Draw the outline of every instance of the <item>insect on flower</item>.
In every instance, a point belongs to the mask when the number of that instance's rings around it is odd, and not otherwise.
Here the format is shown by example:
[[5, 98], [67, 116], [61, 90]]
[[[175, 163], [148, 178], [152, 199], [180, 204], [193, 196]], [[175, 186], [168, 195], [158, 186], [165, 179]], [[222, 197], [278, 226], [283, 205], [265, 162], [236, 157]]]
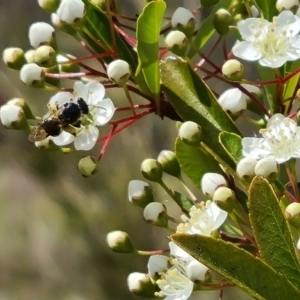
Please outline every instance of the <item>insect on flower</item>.
[[89, 113], [89, 109], [88, 105], [84, 99], [80, 97], [77, 100], [77, 102], [72, 101], [65, 103], [61, 108], [56, 105], [49, 105], [49, 112], [41, 122], [40, 122], [33, 128], [28, 137], [28, 140], [32, 142], [40, 141], [50, 136], [57, 136], [64, 130], [76, 136], [76, 133], [81, 124], [81, 119], [82, 115], [86, 115]]

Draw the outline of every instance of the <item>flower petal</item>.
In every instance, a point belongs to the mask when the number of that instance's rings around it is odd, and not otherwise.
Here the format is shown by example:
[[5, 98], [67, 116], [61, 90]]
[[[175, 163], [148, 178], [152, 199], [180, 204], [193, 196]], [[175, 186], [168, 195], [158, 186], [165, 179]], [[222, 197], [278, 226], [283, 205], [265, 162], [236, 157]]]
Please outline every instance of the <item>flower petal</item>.
[[80, 97], [87, 101], [88, 97], [88, 90], [87, 86], [80, 81], [76, 81], [74, 84], [73, 89], [74, 90], [73, 93], [75, 97], [80, 98]]
[[243, 41], [238, 43], [232, 48], [232, 50], [233, 54], [237, 57], [241, 58], [248, 61], [255, 61], [261, 58], [262, 56], [262, 55], [252, 44], [247, 41]]
[[87, 151], [92, 149], [95, 145], [97, 141], [99, 135], [99, 131], [97, 127], [93, 126], [89, 126], [88, 128], [83, 128], [82, 130], [75, 139], [74, 144], [75, 149], [78, 150], [83, 150]]
[[103, 99], [105, 95], [105, 88], [101, 83], [95, 82], [88, 82], [90, 83], [86, 84], [86, 88], [88, 89], [88, 97], [86, 101], [88, 104], [89, 105], [97, 105], [97, 103]]
[[71, 143], [75, 140], [75, 137], [71, 134], [65, 131], [61, 131], [63, 132], [59, 135], [60, 136], [52, 137], [52, 141], [58, 146], [63, 146], [67, 145]]
[[115, 108], [113, 103], [111, 99], [109, 98], [105, 98], [107, 99], [104, 99], [100, 102], [98, 104], [92, 111], [93, 111], [92, 115], [93, 113], [94, 120], [97, 126], [100, 126], [105, 124], [108, 123], [113, 116], [115, 111]]
[[50, 98], [49, 103], [50, 104], [55, 104], [59, 107], [61, 107], [66, 103], [72, 101], [73, 97], [74, 98], [73, 94], [72, 94], [68, 92], [59, 92]]

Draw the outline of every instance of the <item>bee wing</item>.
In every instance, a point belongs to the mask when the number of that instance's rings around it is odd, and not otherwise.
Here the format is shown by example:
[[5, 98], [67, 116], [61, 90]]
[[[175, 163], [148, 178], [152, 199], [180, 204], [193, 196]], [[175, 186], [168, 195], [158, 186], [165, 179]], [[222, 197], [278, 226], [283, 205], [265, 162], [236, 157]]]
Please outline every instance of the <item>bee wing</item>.
[[48, 137], [48, 135], [46, 131], [38, 124], [33, 128], [28, 137], [28, 139], [31, 143], [32, 142], [40, 141]]

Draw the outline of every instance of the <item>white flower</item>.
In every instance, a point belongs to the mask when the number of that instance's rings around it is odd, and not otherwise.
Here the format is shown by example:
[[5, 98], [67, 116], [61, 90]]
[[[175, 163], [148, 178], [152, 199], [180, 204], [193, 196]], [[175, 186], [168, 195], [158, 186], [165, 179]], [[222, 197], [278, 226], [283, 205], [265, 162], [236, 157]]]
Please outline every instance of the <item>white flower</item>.
[[260, 65], [274, 68], [278, 68], [288, 61], [296, 61], [300, 56], [300, 38], [299, 34], [300, 26], [300, 21], [299, 17], [294, 15], [291, 11], [282, 11], [278, 17], [274, 17], [272, 22], [268, 22], [267, 20], [260, 18], [250, 18], [239, 22], [237, 26], [244, 40], [244, 41], [238, 43], [233, 47], [232, 51], [235, 56], [250, 61], [255, 61], [259, 60]]
[[223, 224], [227, 217], [228, 213], [219, 208], [216, 204], [208, 200], [204, 205], [204, 203], [198, 207], [194, 206], [190, 209], [189, 216], [191, 217], [182, 216], [183, 223], [179, 224], [176, 232], [186, 233], [193, 234], [199, 234], [209, 236], [212, 232], [218, 228]]
[[261, 129], [260, 132], [262, 135], [261, 139], [256, 137], [252, 138], [247, 137], [242, 139], [243, 155], [246, 157], [250, 157], [257, 160], [261, 159], [265, 157], [270, 157], [275, 159], [279, 164], [287, 161], [292, 158], [300, 158], [300, 129], [297, 125], [295, 121], [291, 119], [280, 114], [275, 114], [269, 121], [266, 129]]
[[78, 22], [79, 20], [83, 18], [85, 11], [85, 6], [82, 0], [62, 0], [58, 9], [56, 13], [61, 21], [71, 24]]
[[59, 136], [51, 138], [55, 144], [61, 146], [66, 145], [74, 141], [74, 146], [76, 150], [91, 150], [96, 144], [99, 134], [98, 126], [105, 125], [112, 117], [114, 113], [114, 105], [110, 98], [105, 98], [105, 89], [102, 84], [94, 82], [84, 84], [78, 81], [74, 85], [74, 90], [73, 94], [66, 92], [59, 92], [50, 99], [49, 104], [55, 104], [61, 107], [66, 103], [72, 101], [76, 102], [79, 97], [86, 101], [89, 109], [89, 114], [82, 117], [81, 126], [75, 138], [72, 134], [64, 131]]

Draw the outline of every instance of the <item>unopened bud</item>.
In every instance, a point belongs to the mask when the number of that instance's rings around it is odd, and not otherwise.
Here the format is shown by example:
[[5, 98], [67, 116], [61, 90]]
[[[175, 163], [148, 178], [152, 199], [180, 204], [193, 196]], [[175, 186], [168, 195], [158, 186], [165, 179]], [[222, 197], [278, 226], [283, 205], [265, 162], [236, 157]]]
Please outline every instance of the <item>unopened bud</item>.
[[227, 34], [229, 30], [229, 26], [232, 24], [233, 20], [233, 18], [229, 11], [228, 11], [224, 9], [219, 9], [214, 15], [213, 19], [213, 23], [215, 28], [218, 33], [222, 36]]
[[31, 63], [29, 64], [25, 64], [20, 71], [20, 78], [22, 82], [28, 86], [37, 87], [43, 87], [44, 85], [44, 81], [45, 75], [43, 69], [36, 64], [35, 63]]
[[85, 156], [80, 159], [78, 163], [78, 169], [84, 178], [85, 177], [89, 177], [93, 175], [97, 172], [98, 168], [98, 164], [96, 159], [94, 157], [90, 156]]
[[7, 105], [7, 104], [0, 107], [0, 118], [2, 123], [5, 128], [10, 129], [20, 130], [29, 129], [29, 127], [25, 114], [23, 110], [20, 106], [12, 105]]
[[223, 210], [230, 213], [233, 209], [234, 208], [236, 199], [235, 196], [234, 191], [227, 187], [222, 186], [224, 187], [221, 187], [217, 188], [213, 195], [213, 200], [216, 205]]
[[169, 32], [165, 39], [165, 42], [166, 46], [170, 51], [179, 56], [185, 56], [186, 51], [188, 46], [188, 41], [186, 35], [182, 32], [178, 30], [174, 30], [170, 32]]
[[168, 216], [167, 214], [166, 207], [162, 204], [158, 202], [152, 202], [146, 206], [144, 210], [143, 215], [144, 218], [147, 223], [150, 223], [159, 227], [164, 227], [165, 229], [168, 225]]
[[37, 48], [43, 45], [48, 45], [56, 49], [56, 45], [55, 30], [50, 24], [43, 22], [37, 22], [33, 24], [32, 24], [29, 29], [29, 36], [30, 44], [35, 48]]
[[24, 55], [27, 63], [35, 63], [34, 54], [35, 56], [35, 49], [29, 49], [31, 50], [27, 50]]
[[10, 48], [6, 48], [3, 52], [3, 60], [6, 65], [10, 68], [17, 70], [20, 70], [22, 67], [26, 62], [23, 49], [15, 47], [8, 47]]
[[277, 0], [276, 3], [276, 7], [279, 12], [281, 12], [285, 10], [289, 10], [293, 12], [295, 14], [297, 11], [299, 7], [299, 0]]
[[219, 96], [218, 101], [222, 108], [229, 113], [235, 116], [239, 116], [247, 107], [247, 104], [246, 95], [243, 93], [237, 88], [231, 88], [226, 90]]
[[109, 233], [108, 232], [106, 239], [108, 245], [114, 252], [121, 253], [133, 253], [136, 251], [132, 244], [129, 236], [126, 232], [122, 231], [113, 231]]
[[199, 146], [200, 143], [202, 139], [202, 130], [201, 126], [194, 122], [190, 121], [186, 121], [180, 126], [179, 131], [179, 136], [182, 141], [187, 144], [194, 146]]
[[38, 0], [38, 3], [41, 8], [51, 13], [56, 11], [60, 3], [60, 0]]
[[23, 110], [26, 118], [29, 119], [35, 119], [34, 115], [32, 113], [30, 108], [26, 102], [23, 98], [13, 98], [7, 101], [7, 105], [13, 105], [21, 107]]
[[255, 168], [255, 175], [259, 175], [265, 177], [269, 181], [273, 181], [277, 179], [279, 168], [278, 164], [274, 158], [269, 157], [265, 157], [265, 158], [259, 160], [256, 165]]
[[233, 81], [240, 81], [243, 79], [244, 73], [244, 67], [242, 63], [235, 59], [230, 59], [225, 62], [222, 67], [222, 72], [224, 76], [225, 77], [230, 80]]
[[209, 268], [208, 268], [204, 265], [195, 259], [194, 259], [187, 265], [187, 269], [186, 269], [188, 277], [190, 280], [197, 283], [198, 282], [202, 282], [206, 281], [210, 277], [208, 273]]
[[34, 57], [35, 63], [40, 66], [48, 68], [53, 66], [56, 65], [56, 54], [53, 48], [47, 45], [44, 45], [39, 47], [35, 50]]
[[129, 274], [129, 275], [127, 279], [127, 284], [129, 289], [131, 293], [137, 296], [145, 298], [154, 298], [155, 296], [155, 292], [157, 291], [157, 287], [155, 283], [153, 281], [148, 274], [141, 273], [137, 272], [136, 272]]
[[161, 182], [162, 178], [162, 173], [163, 173], [161, 164], [156, 160], [154, 159], [146, 159], [142, 162], [141, 167], [141, 171], [145, 179], [156, 182]]
[[178, 7], [174, 13], [171, 19], [171, 24], [173, 28], [183, 32], [187, 37], [191, 37], [193, 35], [195, 26], [195, 19], [194, 15], [190, 11], [185, 8], [181, 7]]
[[297, 229], [300, 229], [300, 203], [294, 202], [287, 206], [285, 211], [285, 215], [289, 223]]
[[128, 189], [128, 197], [129, 201], [135, 205], [140, 207], [145, 208], [149, 203], [154, 202], [153, 191], [151, 185], [146, 182], [138, 180], [132, 180], [129, 182]]
[[83, 18], [85, 14], [85, 5], [83, 1], [79, 0], [62, 0], [60, 4], [56, 12], [56, 13], [61, 21], [72, 25], [80, 25]]
[[257, 160], [253, 159], [254, 158], [246, 157], [248, 158], [244, 158], [239, 161], [236, 168], [236, 173], [237, 171], [238, 176], [248, 181], [250, 181], [255, 175], [254, 170], [257, 163]]
[[77, 32], [75, 27], [73, 26], [61, 21], [59, 17], [56, 13], [52, 13], [51, 16], [51, 21], [53, 26], [67, 33], [72, 36], [77, 36]]
[[160, 164], [162, 165], [163, 171], [164, 172], [177, 178], [180, 178], [181, 176], [181, 171], [180, 166], [175, 153], [171, 151], [167, 150], [164, 150], [160, 152], [157, 159]]
[[[59, 72], [62, 73], [75, 73], [80, 71], [80, 68], [78, 64], [70, 62], [69, 58], [65, 56], [58, 54], [56, 57], [56, 61], [58, 64], [59, 68]], [[75, 59], [77, 58], [73, 56], [69, 56], [73, 59]]]
[[120, 85], [121, 86], [125, 84], [127, 82], [131, 75], [131, 70], [130, 66], [126, 61], [119, 59], [117, 59], [109, 64], [107, 68], [107, 74], [110, 80]]
[[227, 182], [225, 178], [221, 175], [217, 173], [205, 173], [202, 178], [201, 181], [201, 188], [204, 195], [209, 198], [212, 199], [215, 192], [219, 187], [225, 187], [227, 186]]

